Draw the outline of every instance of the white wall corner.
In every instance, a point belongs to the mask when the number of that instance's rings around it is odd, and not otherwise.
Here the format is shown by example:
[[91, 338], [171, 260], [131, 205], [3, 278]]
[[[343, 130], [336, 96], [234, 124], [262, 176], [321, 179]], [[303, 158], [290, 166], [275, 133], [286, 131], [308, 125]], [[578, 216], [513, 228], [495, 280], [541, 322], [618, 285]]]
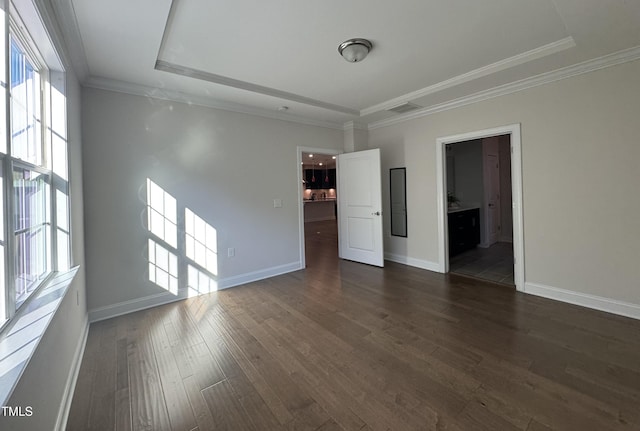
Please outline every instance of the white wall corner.
[[530, 294], [546, 298], [589, 308], [640, 320], [640, 304], [636, 304], [612, 299], [604, 297], [587, 294], [530, 282], [526, 282], [524, 292]]
[[84, 353], [89, 331], [89, 323], [88, 316], [85, 316], [83, 323], [82, 333], [75, 350], [70, 370], [65, 387], [58, 414], [54, 430], [62, 431], [66, 429], [69, 414], [77, 381], [79, 374]]
[[343, 124], [344, 142], [344, 151], [348, 153], [368, 149], [368, 126], [365, 124], [357, 123], [353, 121]]

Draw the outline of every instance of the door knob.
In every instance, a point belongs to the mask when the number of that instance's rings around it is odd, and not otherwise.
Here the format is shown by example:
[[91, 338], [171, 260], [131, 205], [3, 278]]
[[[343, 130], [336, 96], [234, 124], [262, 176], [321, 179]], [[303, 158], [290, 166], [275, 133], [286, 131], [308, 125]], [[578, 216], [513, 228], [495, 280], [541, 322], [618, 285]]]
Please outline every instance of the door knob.
[[377, 212], [372, 213], [372, 215], [380, 216], [381, 214], [381, 212], [379, 211], [375, 211]]

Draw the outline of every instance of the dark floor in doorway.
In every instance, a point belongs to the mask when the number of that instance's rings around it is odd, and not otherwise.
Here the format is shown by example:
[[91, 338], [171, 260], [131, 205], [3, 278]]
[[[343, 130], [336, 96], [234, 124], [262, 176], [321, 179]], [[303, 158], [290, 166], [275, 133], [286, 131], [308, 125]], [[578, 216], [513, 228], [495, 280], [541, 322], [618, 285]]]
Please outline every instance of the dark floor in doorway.
[[504, 284], [514, 285], [514, 269], [513, 248], [512, 243], [502, 242], [494, 244], [488, 248], [476, 248], [462, 253], [450, 258], [450, 272], [462, 275], [470, 276]]

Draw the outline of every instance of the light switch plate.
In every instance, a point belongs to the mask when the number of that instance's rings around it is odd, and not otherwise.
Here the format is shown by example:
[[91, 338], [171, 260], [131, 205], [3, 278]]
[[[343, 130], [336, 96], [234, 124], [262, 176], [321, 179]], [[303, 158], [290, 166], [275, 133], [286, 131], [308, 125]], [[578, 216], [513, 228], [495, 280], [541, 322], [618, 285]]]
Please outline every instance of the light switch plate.
[[282, 199], [274, 199], [273, 202], [274, 208], [281, 208], [282, 206]]

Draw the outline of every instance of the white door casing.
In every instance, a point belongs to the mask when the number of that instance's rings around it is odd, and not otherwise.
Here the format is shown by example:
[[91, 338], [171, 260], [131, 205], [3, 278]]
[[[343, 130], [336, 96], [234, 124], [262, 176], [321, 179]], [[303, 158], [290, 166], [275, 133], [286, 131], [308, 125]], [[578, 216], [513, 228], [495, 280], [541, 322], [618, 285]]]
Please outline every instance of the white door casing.
[[345, 259], [382, 267], [384, 266], [383, 249], [382, 208], [380, 155], [380, 149], [372, 149], [363, 151], [341, 154], [337, 156], [338, 196], [338, 219], [339, 257]]

